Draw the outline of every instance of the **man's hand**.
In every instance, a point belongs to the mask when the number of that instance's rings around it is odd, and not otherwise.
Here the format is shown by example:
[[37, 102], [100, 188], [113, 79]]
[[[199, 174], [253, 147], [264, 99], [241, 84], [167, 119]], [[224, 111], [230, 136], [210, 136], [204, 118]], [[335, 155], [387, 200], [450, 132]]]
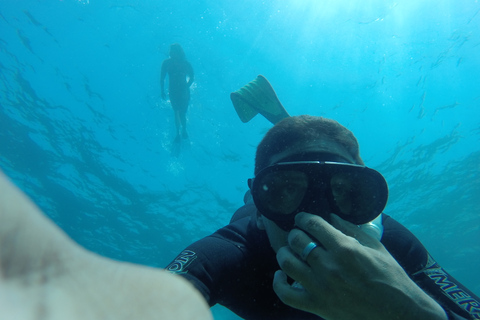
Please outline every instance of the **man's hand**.
[[[316, 314], [326, 319], [343, 320], [367, 319], [372, 320], [397, 319], [413, 320], [418, 319], [447, 319], [446, 314], [440, 306], [414, 283], [379, 241], [356, 226], [332, 214], [332, 226], [320, 217], [306, 213], [301, 213], [296, 216], [296, 224], [300, 229], [293, 229], [289, 235], [289, 246], [281, 248], [277, 254], [277, 259], [282, 270], [276, 272], [273, 286], [276, 293], [284, 303], [293, 307]], [[305, 261], [300, 257], [309, 242], [315, 242], [318, 246], [306, 256]], [[299, 283], [301, 287], [288, 285], [285, 273]]]

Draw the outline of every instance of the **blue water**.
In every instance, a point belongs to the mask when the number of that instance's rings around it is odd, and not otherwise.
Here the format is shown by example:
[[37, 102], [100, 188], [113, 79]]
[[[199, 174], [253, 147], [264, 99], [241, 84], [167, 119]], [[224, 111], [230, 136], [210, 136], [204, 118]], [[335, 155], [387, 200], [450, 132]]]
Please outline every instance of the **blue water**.
[[[80, 245], [114, 259], [162, 267], [188, 244], [226, 224], [236, 208], [241, 206], [247, 178], [252, 176], [255, 147], [271, 125], [259, 115], [246, 125], [239, 121], [228, 96], [261, 73], [269, 79], [284, 105], [292, 115], [307, 114], [331, 117], [350, 128], [358, 138], [365, 163], [385, 174], [391, 193], [386, 212], [402, 222], [418, 236], [438, 262], [475, 293], [480, 294], [480, 122], [480, 2], [459, 0], [352, 1], [344, 0], [223, 1], [83, 0], [44, 1], [3, 1], [0, 7], [0, 167], [60, 226]], [[159, 80], [160, 67], [171, 43], [180, 42], [196, 73], [188, 115], [189, 146], [185, 146], [177, 159], [169, 153], [175, 130], [170, 104], [160, 99]], [[217, 319], [237, 319], [225, 309], [213, 308]]]

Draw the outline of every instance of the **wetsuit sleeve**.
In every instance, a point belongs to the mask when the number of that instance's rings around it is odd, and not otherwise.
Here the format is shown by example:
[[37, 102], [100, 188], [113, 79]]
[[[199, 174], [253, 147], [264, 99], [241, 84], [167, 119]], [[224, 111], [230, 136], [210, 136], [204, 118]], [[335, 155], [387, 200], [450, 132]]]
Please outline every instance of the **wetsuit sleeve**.
[[451, 320], [468, 319], [480, 319], [480, 299], [472, 292], [460, 283], [443, 269], [431, 256], [417, 238], [408, 230], [389, 216], [385, 216], [383, 221], [384, 229], [384, 234], [381, 241], [387, 249], [397, 261], [404, 269], [413, 281], [440, 304], [444, 309]]
[[211, 306], [215, 305], [219, 299], [218, 294], [226, 289], [224, 287], [226, 277], [232, 277], [237, 273], [242, 273], [241, 269], [247, 255], [245, 240], [240, 230], [246, 227], [249, 220], [248, 218], [233, 224], [229, 225], [206, 237], [190, 245], [177, 256], [166, 268], [167, 271], [180, 275], [190, 281], [201, 293]]

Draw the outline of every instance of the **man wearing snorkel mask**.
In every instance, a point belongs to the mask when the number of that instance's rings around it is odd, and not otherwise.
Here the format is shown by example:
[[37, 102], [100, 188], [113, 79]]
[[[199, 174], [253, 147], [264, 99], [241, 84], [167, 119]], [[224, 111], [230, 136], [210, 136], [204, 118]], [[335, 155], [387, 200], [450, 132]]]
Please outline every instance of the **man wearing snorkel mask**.
[[365, 167], [360, 155], [357, 140], [350, 131], [335, 121], [319, 117], [300, 116], [287, 118], [277, 123], [266, 135], [257, 148], [255, 163], [255, 177], [249, 180], [249, 190], [245, 198], [245, 205], [236, 212], [229, 225], [189, 246], [166, 269], [183, 276], [194, 284], [211, 306], [219, 303], [246, 319], [458, 319], [480, 319], [479, 299], [447, 273], [435, 262], [422, 245], [406, 228], [382, 212], [387, 202], [388, 190], [384, 177], [375, 170]]

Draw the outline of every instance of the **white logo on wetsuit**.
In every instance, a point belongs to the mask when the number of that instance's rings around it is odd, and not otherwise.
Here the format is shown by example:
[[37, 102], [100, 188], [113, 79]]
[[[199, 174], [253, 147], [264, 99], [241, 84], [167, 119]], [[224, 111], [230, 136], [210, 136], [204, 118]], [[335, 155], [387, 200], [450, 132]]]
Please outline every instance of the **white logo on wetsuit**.
[[450, 280], [448, 275], [436, 262], [429, 254], [426, 266], [421, 270], [413, 274], [415, 275], [423, 273], [436, 283], [435, 284], [439, 286], [445, 295], [446, 296], [464, 310], [468, 312], [469, 315], [473, 316], [473, 319], [480, 319], [480, 302], [477, 301], [455, 283]]
[[166, 267], [166, 270], [172, 273], [179, 274], [184, 274], [188, 272], [188, 270], [185, 270], [197, 257], [196, 253], [192, 251], [188, 250], [184, 250], [171, 264]]

